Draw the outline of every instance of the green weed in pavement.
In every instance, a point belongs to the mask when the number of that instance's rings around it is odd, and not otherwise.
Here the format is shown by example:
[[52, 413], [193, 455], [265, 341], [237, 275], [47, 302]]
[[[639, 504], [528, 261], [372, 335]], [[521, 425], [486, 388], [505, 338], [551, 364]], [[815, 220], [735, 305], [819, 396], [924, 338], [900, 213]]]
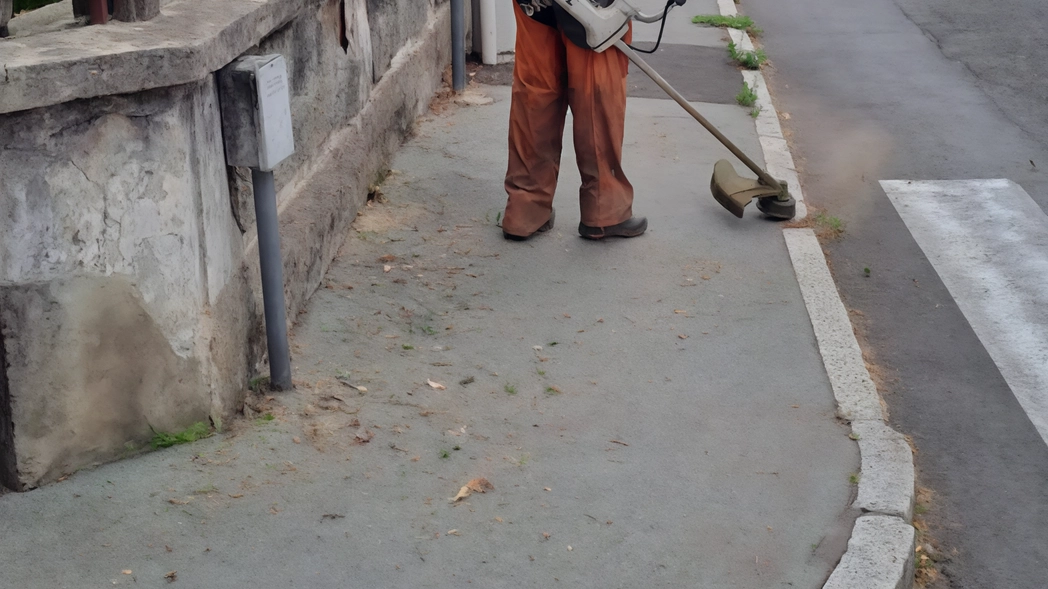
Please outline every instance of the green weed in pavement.
[[754, 26], [754, 22], [749, 16], [741, 15], [727, 16], [712, 14], [702, 14], [692, 18], [693, 24], [700, 24], [724, 28], [732, 28], [746, 31], [755, 36], [759, 36], [763, 31], [759, 28]]
[[741, 90], [735, 97], [736, 102], [744, 107], [752, 107], [756, 102], [757, 96], [753, 89], [749, 87], [748, 83], [744, 81]]
[[762, 48], [752, 51], [739, 50], [734, 42], [730, 42], [728, 46], [729, 54], [734, 61], [748, 69], [755, 70], [759, 70], [763, 64], [767, 59], [766, 55]]
[[155, 432], [151, 442], [152, 449], [165, 448], [176, 445], [194, 442], [211, 436], [210, 426], [204, 422], [197, 422], [184, 430], [174, 433]]

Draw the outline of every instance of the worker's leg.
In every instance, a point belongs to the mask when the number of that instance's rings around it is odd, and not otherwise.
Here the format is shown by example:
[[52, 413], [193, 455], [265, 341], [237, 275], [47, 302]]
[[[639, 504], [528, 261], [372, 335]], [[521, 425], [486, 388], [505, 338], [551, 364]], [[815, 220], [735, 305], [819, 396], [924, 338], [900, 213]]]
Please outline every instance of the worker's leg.
[[[580, 190], [581, 222], [590, 227], [605, 227], [618, 224], [632, 218], [633, 188], [621, 168], [626, 102], [626, 79], [629, 59], [614, 47], [600, 53], [578, 47], [565, 39], [568, 77], [568, 98], [573, 118], [573, 137], [582, 183]], [[631, 33], [627, 33], [626, 42], [630, 39]]]
[[505, 183], [508, 198], [502, 228], [508, 235], [529, 236], [549, 220], [558, 177], [567, 102], [564, 90], [565, 86], [564, 44], [557, 29], [537, 22], [525, 15], [517, 3], [513, 1], [517, 27], [509, 128], [509, 160]]

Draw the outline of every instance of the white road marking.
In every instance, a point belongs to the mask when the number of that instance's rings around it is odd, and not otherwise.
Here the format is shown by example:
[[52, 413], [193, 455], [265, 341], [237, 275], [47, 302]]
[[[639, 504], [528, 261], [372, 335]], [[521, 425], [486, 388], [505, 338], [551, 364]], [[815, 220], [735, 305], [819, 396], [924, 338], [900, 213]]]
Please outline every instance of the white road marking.
[[890, 180], [881, 182], [882, 187], [995, 363], [1015, 396], [1044, 440], [1048, 443], [1048, 218], [1021, 186], [1007, 179], [989, 180], [921, 181]]

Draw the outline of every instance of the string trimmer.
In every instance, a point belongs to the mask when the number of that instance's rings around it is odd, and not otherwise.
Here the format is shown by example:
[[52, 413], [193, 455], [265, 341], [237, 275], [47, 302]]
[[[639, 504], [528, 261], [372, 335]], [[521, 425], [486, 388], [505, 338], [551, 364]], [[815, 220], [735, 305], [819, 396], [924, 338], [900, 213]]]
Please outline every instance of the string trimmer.
[[[602, 52], [613, 46], [623, 53], [705, 128], [747, 167], [757, 175], [757, 180], [738, 175], [729, 161], [723, 159], [715, 163], [711, 184], [711, 191], [716, 201], [736, 216], [742, 218], [745, 207], [756, 197], [758, 210], [769, 216], [782, 219], [793, 219], [797, 203], [790, 195], [786, 183], [775, 179], [746, 155], [705, 118], [678, 92], [622, 40], [632, 19], [647, 23], [661, 22], [664, 30], [666, 17], [671, 7], [684, 5], [687, 0], [668, 0], [662, 14], [644, 15], [626, 0], [555, 0], [557, 6], [572, 16], [584, 29], [585, 39], [572, 39], [577, 42], [583, 42], [594, 51]], [[663, 35], [660, 28], [659, 41]]]

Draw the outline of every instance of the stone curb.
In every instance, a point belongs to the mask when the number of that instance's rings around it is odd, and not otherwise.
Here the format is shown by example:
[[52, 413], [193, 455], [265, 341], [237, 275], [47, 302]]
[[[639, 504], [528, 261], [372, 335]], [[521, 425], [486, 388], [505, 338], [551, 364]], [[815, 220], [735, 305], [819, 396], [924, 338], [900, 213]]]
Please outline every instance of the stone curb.
[[915, 530], [909, 522], [913, 519], [914, 474], [911, 450], [904, 437], [886, 425], [883, 419], [880, 398], [865, 367], [846, 312], [835, 287], [818, 240], [811, 229], [784, 229], [784, 236], [824, 362], [838, 405], [838, 414], [851, 422], [853, 434], [858, 436], [861, 464], [858, 494], [853, 506], [869, 514], [861, 517], [856, 522], [848, 548], [824, 588], [846, 588], [910, 589], [913, 585]]
[[[811, 229], [785, 229], [783, 233], [838, 407], [838, 416], [850, 422], [860, 450], [861, 466], [858, 493], [853, 505], [865, 514], [856, 520], [847, 550], [822, 589], [909, 589], [913, 588], [916, 532], [911, 524], [914, 500], [914, 470], [912, 452], [905, 438], [887, 425], [883, 402], [867, 370], [847, 312], [841, 300], [817, 238]], [[787, 182], [792, 196], [797, 200], [797, 220], [805, 219], [807, 212], [797, 171], [763, 75], [760, 71], [743, 71], [743, 79], [756, 94], [760, 110], [756, 118], [756, 126], [768, 173]], [[729, 35], [740, 49], [752, 51], [754, 47], [748, 34], [729, 28]], [[738, 14], [734, 0], [718, 0], [719, 11], [726, 17]]]
[[915, 538], [913, 527], [898, 517], [872, 514], [857, 518], [846, 552], [822, 589], [907, 589], [913, 586]]

